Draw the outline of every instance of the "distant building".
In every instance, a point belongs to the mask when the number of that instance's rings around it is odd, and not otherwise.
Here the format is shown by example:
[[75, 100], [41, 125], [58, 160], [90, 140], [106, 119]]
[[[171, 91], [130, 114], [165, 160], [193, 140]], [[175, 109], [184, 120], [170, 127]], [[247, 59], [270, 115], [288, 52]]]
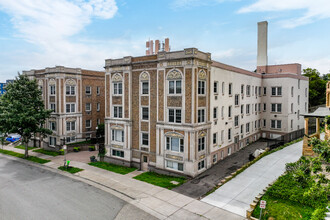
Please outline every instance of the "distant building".
[[1, 96], [5, 93], [5, 89], [6, 83], [0, 83], [0, 96]]

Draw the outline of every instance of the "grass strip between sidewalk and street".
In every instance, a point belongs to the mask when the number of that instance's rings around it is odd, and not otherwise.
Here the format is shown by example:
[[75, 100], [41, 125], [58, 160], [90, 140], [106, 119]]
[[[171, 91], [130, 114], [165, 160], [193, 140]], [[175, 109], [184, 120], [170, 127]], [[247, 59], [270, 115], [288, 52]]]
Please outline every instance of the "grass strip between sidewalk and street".
[[35, 152], [41, 153], [46, 155], [55, 156], [61, 155], [61, 153], [55, 151], [51, 151], [42, 149], [37, 149], [32, 151]]
[[[158, 186], [169, 189], [172, 189], [178, 186], [183, 184], [186, 180], [186, 178], [182, 177], [175, 177], [162, 174], [160, 174], [153, 172], [146, 172], [132, 178], [142, 181]], [[171, 182], [174, 181], [178, 183], [179, 184], [175, 184]]]
[[24, 154], [19, 153], [7, 150], [4, 150], [0, 149], [0, 153], [16, 157], [28, 160], [34, 162], [42, 164], [49, 162], [51, 161], [49, 160], [48, 160], [40, 158], [33, 156], [29, 156], [28, 158], [24, 158]]
[[83, 169], [75, 167], [70, 167], [72, 166], [66, 167], [67, 166], [63, 167], [65, 166], [61, 166], [57, 168], [60, 169], [60, 170], [68, 172], [72, 174], [82, 171], [83, 171]]
[[129, 167], [117, 165], [105, 162], [101, 162], [100, 161], [96, 162], [92, 162], [88, 163], [89, 165], [97, 167], [103, 169], [113, 172], [125, 175], [136, 170], [136, 168]]
[[[25, 146], [23, 145], [19, 145], [17, 146], [13, 148], [15, 148], [25, 150]], [[38, 147], [28, 147], [28, 150], [36, 149]]]
[[219, 185], [216, 186], [211, 190], [204, 195], [202, 196], [204, 197], [211, 194], [212, 193], [222, 186], [227, 182], [229, 181], [244, 171], [249, 167], [264, 157], [270, 154], [278, 151], [281, 150], [286, 147], [301, 141], [303, 140], [303, 138], [299, 138], [295, 140], [287, 143], [279, 147], [269, 151], [267, 151], [261, 154], [253, 160], [244, 165], [236, 171], [234, 175], [233, 174], [231, 178], [226, 179], [226, 181], [219, 186]]

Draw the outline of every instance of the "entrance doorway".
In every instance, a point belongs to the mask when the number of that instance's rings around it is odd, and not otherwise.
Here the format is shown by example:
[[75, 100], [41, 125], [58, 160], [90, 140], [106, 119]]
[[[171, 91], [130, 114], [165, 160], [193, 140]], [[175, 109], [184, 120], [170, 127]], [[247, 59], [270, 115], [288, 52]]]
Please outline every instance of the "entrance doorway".
[[143, 155], [142, 153], [141, 160], [141, 170], [144, 171], [148, 171], [148, 165], [149, 159], [147, 155]]

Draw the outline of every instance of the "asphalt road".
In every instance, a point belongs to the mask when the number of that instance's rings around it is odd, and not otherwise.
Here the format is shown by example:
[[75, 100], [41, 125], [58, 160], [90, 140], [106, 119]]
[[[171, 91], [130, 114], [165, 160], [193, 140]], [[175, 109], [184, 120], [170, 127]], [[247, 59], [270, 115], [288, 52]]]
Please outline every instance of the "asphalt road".
[[47, 170], [16, 161], [0, 155], [0, 220], [40, 220], [38, 219], [47, 220], [68, 219], [73, 220], [77, 219], [81, 220], [104, 219], [155, 219], [154, 217], [120, 199], [115, 196], [87, 184]]

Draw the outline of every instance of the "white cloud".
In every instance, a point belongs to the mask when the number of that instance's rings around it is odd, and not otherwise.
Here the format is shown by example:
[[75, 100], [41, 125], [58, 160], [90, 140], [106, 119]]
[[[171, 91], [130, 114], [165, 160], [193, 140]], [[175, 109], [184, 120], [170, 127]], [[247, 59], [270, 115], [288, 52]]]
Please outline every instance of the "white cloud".
[[86, 26], [91, 23], [93, 18], [108, 19], [114, 17], [118, 9], [115, 0], [35, 0], [15, 0], [11, 1], [5, 0], [0, 0], [0, 10], [10, 15], [12, 24], [17, 31], [16, 36], [37, 46], [40, 52], [30, 53], [28, 57], [19, 57], [24, 64], [20, 63], [22, 66], [34, 68], [36, 66], [46, 67], [40, 65], [64, 65], [80, 67], [82, 63], [86, 67], [96, 67], [96, 62], [101, 69], [105, 58], [113, 54], [115, 50], [109, 50], [109, 48], [104, 48], [100, 46], [91, 46], [88, 44], [75, 42], [72, 37], [77, 37]]
[[[228, 0], [174, 0], [172, 3], [172, 7], [176, 9], [177, 8], [188, 8], [200, 6], [204, 6], [209, 5], [221, 3]], [[231, 1], [239, 1], [237, 0], [229, 0]]]
[[220, 51], [216, 51], [211, 54], [212, 55], [212, 59], [218, 61], [222, 62], [219, 60], [226, 58], [230, 58], [236, 56], [238, 56], [240, 54], [240, 50], [236, 49], [227, 49], [229, 50]]
[[269, 0], [259, 0], [251, 5], [242, 8], [237, 12], [240, 13], [263, 12], [270, 12], [296, 10], [304, 10], [304, 12], [301, 16], [292, 18], [287, 20], [283, 20], [279, 22], [285, 27], [291, 28], [311, 23], [317, 20], [328, 18], [330, 18], [330, 1], [328, 0]]

